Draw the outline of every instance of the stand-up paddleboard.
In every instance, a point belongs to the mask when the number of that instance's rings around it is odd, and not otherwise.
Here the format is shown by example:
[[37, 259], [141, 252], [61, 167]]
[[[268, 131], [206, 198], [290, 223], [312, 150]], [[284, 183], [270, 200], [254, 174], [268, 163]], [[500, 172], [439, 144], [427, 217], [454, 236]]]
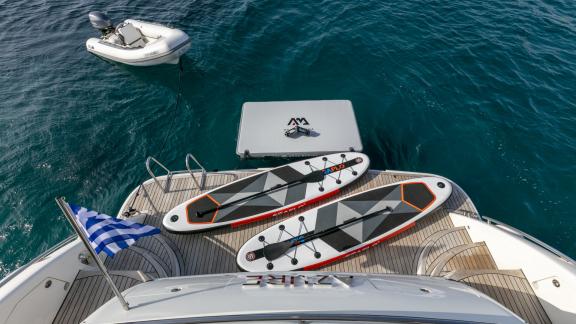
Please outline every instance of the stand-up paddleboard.
[[271, 227], [256, 235], [244, 244], [237, 255], [237, 264], [245, 271], [257, 272], [271, 270], [280, 271], [303, 270], [312, 270], [373, 246], [415, 225], [416, 221], [434, 210], [448, 199], [452, 192], [452, 186], [446, 179], [438, 177], [424, 177], [396, 183], [369, 190], [316, 208], [290, 218]]
[[347, 152], [312, 158], [292, 163], [244, 178], [207, 192], [175, 207], [164, 216], [163, 225], [167, 230], [174, 232], [189, 232], [206, 230], [227, 225], [236, 226], [295, 210], [331, 196], [337, 194], [339, 190], [357, 179], [367, 171], [369, 166], [369, 159], [365, 154], [353, 152]]

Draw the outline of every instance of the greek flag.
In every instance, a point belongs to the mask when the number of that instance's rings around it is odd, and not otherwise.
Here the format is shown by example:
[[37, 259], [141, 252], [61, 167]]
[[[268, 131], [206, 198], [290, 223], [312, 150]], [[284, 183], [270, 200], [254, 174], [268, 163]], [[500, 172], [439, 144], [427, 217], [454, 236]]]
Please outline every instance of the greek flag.
[[95, 251], [99, 254], [102, 250], [109, 256], [113, 256], [119, 251], [135, 243], [139, 238], [152, 235], [159, 234], [160, 230], [152, 226], [141, 224], [126, 220], [121, 220], [107, 215], [101, 214], [73, 204], [69, 205], [77, 221], [80, 225]]

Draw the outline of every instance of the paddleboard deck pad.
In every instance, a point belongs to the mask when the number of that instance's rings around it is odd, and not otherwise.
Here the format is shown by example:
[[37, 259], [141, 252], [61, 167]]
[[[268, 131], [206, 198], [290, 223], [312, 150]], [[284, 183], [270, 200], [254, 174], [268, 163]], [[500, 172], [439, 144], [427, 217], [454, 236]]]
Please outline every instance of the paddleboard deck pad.
[[337, 194], [340, 190], [360, 177], [369, 169], [369, 159], [365, 154], [354, 152], [346, 152], [316, 157], [288, 164], [241, 179], [202, 194], [175, 207], [163, 217], [163, 226], [170, 232], [187, 232], [202, 231], [224, 226], [237, 226], [255, 221], [289, 212]]
[[[452, 187], [449, 181], [443, 178], [431, 176], [403, 181], [369, 190], [307, 211], [276, 224], [253, 237], [242, 246], [237, 255], [237, 264], [243, 270], [252, 272], [273, 271], [312, 270], [364, 250], [377, 244], [414, 226], [416, 221], [428, 214], [444, 203], [452, 193]], [[284, 244], [288, 249], [281, 251], [278, 258], [271, 258], [269, 252], [273, 244], [276, 246]]]

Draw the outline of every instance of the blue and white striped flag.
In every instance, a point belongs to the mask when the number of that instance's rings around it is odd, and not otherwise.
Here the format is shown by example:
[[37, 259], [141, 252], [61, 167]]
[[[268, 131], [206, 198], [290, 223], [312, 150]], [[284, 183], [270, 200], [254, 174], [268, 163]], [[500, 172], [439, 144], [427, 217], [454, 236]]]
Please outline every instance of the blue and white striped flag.
[[113, 256], [122, 249], [127, 248], [136, 242], [139, 238], [153, 235], [161, 233], [159, 229], [152, 226], [141, 224], [126, 220], [121, 220], [107, 215], [101, 214], [73, 204], [69, 205], [77, 221], [81, 226], [97, 254], [103, 251], [108, 255]]

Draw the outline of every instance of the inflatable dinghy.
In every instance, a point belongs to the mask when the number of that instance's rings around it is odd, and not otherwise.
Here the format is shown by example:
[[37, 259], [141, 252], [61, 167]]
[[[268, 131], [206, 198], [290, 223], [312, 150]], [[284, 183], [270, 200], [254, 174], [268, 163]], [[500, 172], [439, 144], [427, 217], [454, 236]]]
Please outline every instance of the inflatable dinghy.
[[190, 47], [190, 39], [187, 34], [180, 30], [166, 27], [158, 24], [129, 19], [114, 27], [108, 17], [102, 13], [98, 12], [89, 12], [89, 18], [93, 27], [101, 31], [102, 35], [100, 38], [91, 38], [87, 40], [86, 45], [88, 51], [103, 58], [114, 61], [130, 65], [141, 66], [148, 66], [162, 64], [166, 63], [171, 64], [177, 64], [181, 55], [183, 55]]

